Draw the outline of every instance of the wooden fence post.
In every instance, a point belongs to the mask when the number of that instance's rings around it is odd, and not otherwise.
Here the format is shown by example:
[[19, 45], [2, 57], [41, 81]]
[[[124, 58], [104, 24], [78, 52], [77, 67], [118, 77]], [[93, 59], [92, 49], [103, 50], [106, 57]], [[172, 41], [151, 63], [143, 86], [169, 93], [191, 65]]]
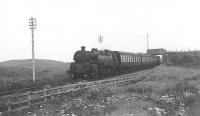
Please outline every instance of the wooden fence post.
[[8, 103], [8, 111], [11, 111], [12, 102], [9, 98]]
[[29, 108], [31, 105], [31, 100], [30, 91], [28, 91], [28, 102]]
[[46, 87], [44, 90], [45, 102], [47, 101], [47, 92], [46, 94], [47, 90]]

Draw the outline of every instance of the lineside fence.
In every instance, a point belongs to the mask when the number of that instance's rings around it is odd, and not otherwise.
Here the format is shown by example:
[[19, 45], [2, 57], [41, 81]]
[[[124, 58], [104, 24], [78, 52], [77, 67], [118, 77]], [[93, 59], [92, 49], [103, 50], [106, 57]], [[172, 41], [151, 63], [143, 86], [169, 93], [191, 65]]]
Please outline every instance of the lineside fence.
[[83, 89], [91, 88], [96, 86], [100, 86], [110, 84], [122, 85], [131, 83], [135, 83], [141, 81], [145, 79], [147, 75], [140, 75], [136, 76], [133, 76], [135, 77], [129, 76], [111, 79], [102, 80], [90, 82], [80, 83], [66, 85], [54, 87], [55, 88], [44, 88], [44, 89], [32, 92], [28, 91], [29, 92], [13, 95], [1, 96], [0, 99], [0, 112], [4, 112], [15, 111], [24, 109], [28, 108], [32, 105], [34, 105], [46, 102], [49, 99], [53, 96], [58, 95], [60, 95], [64, 93], [71, 92]]

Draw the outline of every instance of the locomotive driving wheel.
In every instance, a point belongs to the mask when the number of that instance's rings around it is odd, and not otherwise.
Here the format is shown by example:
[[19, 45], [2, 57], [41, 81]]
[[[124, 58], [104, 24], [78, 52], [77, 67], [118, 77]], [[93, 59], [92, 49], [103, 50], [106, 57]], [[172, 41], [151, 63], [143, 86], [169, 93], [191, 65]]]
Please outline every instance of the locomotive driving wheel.
[[75, 81], [81, 78], [81, 74], [75, 73], [73, 74], [71, 74], [71, 80], [74, 81]]
[[99, 72], [98, 67], [96, 67], [94, 73], [93, 71], [92, 75], [95, 80], [99, 78]]
[[90, 80], [94, 80], [98, 79], [99, 75], [98, 71], [99, 73], [98, 65], [94, 64], [91, 66], [90, 72], [88, 73], [89, 77]]

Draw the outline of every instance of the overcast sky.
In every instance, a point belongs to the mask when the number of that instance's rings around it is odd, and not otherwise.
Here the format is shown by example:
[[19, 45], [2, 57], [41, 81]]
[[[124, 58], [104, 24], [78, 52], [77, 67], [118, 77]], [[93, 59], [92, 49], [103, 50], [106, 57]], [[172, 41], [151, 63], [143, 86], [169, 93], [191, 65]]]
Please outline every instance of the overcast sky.
[[[72, 59], [74, 52], [80, 49], [80, 46], [85, 45], [87, 50], [94, 48], [101, 48], [131, 52], [145, 52], [147, 47], [146, 38], [146, 34], [149, 33], [149, 40], [150, 48], [164, 48], [168, 50], [195, 49], [200, 49], [200, 4], [198, 1], [188, 0], [1, 0], [0, 3], [0, 61], [3, 61], [15, 59], [26, 59], [31, 58], [31, 31], [28, 26], [29, 18], [32, 16], [37, 18], [37, 27], [35, 31], [35, 46], [36, 58], [41, 59], [47, 59], [63, 61], [72, 61]], [[103, 35], [104, 40], [102, 45], [98, 45], [98, 36]]]

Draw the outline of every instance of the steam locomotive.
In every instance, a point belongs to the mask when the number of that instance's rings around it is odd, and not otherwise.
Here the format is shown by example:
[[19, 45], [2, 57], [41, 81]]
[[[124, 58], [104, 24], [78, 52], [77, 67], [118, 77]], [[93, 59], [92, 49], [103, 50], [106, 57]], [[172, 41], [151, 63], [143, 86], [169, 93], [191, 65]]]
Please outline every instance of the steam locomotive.
[[70, 69], [69, 71], [73, 80], [82, 79], [89, 79], [93, 80], [98, 79], [105, 75], [118, 73], [130, 70], [135, 70], [143, 68], [152, 67], [156, 66], [160, 64], [160, 57], [146, 54], [138, 53], [133, 53], [116, 51], [106, 50], [98, 50], [95, 48], [91, 49], [91, 51], [86, 51], [84, 46], [82, 46], [81, 49], [74, 54], [74, 59], [73, 57], [74, 62], [70, 64]]

